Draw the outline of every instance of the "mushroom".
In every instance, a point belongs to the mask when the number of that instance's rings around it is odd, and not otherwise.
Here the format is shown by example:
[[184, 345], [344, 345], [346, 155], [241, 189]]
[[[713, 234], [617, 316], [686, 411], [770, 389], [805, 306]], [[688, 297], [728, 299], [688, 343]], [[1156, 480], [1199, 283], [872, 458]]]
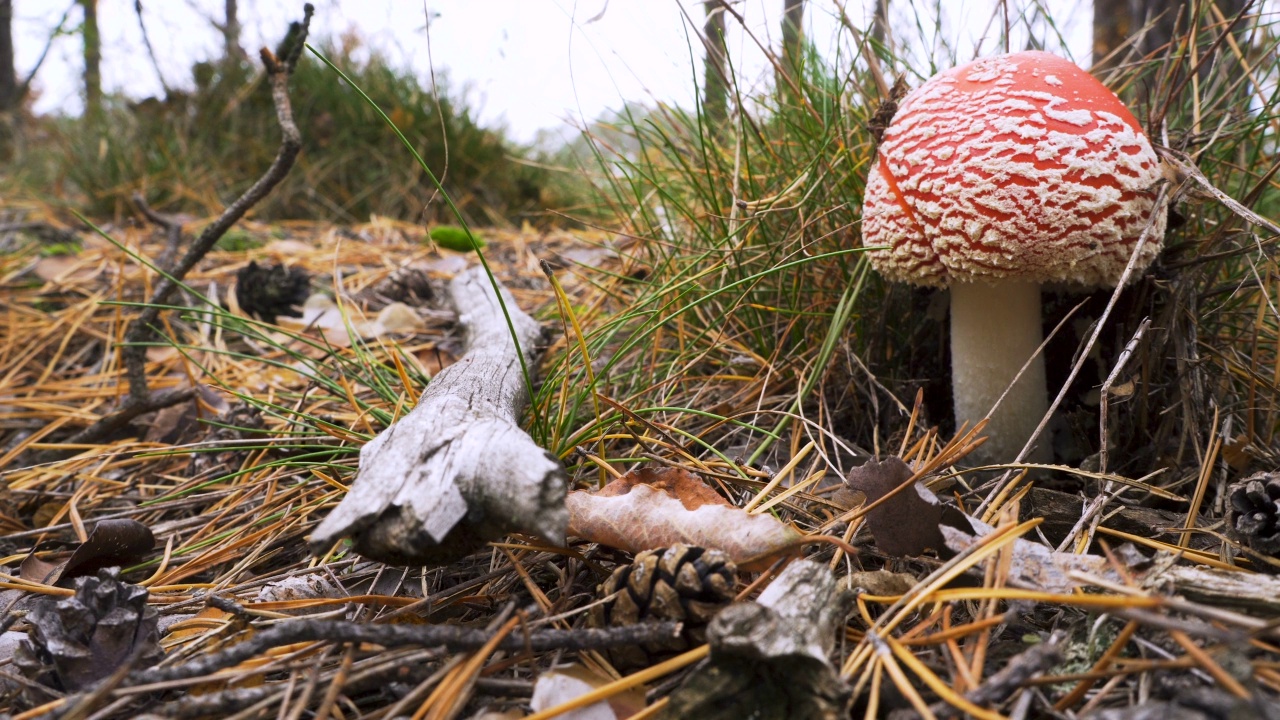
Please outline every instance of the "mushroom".
[[[979, 462], [1013, 461], [1048, 409], [1043, 356], [1038, 354], [1016, 383], [1009, 384], [1042, 344], [1040, 288], [1045, 282], [1080, 287], [1116, 286], [1144, 231], [1148, 236], [1138, 253], [1136, 270], [1142, 270], [1158, 255], [1165, 227], [1153, 186], [1161, 176], [1158, 158], [1135, 118], [1112, 91], [1071, 62], [1044, 52], [1018, 52], [975, 61], [934, 76], [904, 98], [885, 132], [866, 184], [861, 239], [870, 249], [867, 259], [887, 279], [950, 289], [952, 373], [956, 424], [985, 418], [1008, 387], [1008, 393], [987, 424], [988, 441], [972, 458]], [[1050, 440], [1043, 436], [1027, 460], [1048, 461], [1052, 455]]]

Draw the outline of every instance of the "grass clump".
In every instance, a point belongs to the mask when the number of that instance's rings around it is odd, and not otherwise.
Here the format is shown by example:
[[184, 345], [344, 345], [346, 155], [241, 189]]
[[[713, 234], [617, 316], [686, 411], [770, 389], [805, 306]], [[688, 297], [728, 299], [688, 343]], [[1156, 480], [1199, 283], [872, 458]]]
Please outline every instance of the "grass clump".
[[[627, 262], [644, 270], [645, 279], [615, 278], [607, 282], [608, 298], [579, 319], [584, 341], [570, 340], [540, 399], [550, 446], [565, 456], [586, 440], [613, 437], [619, 459], [644, 454], [628, 434], [679, 426], [686, 442], [738, 452], [752, 462], [767, 458], [772, 433], [787, 441], [777, 461], [811, 440], [837, 468], [854, 453], [882, 453], [897, 447], [912, 400], [919, 392], [924, 425], [952, 432], [945, 293], [888, 284], [870, 271], [858, 252], [861, 193], [876, 144], [868, 127], [899, 68], [912, 86], [927, 76], [847, 25], [833, 56], [821, 57], [810, 46], [769, 92], [753, 96], [731, 85], [733, 113], [727, 124], [714, 124], [700, 108], [625, 112], [611, 132], [624, 134], [632, 151], [613, 154], [616, 139], [594, 145], [605, 203], [614, 208], [628, 237]], [[1200, 169], [1204, 182], [1182, 176], [1170, 189], [1184, 224], [1167, 235], [1164, 258], [1126, 291], [1095, 347], [1085, 347], [1090, 328], [1112, 296], [1110, 289], [1089, 295], [1046, 292], [1046, 334], [1070, 314], [1073, 320], [1047, 346], [1050, 388], [1058, 390], [1081, 352], [1094, 358], [1072, 386], [1054, 426], [1058, 461], [1140, 475], [1162, 469], [1193, 473], [1209, 436], [1227, 430], [1251, 453], [1242, 467], [1262, 467], [1276, 459], [1280, 385], [1271, 378], [1278, 332], [1269, 307], [1276, 274], [1268, 250], [1278, 239], [1212, 196], [1211, 186], [1272, 217], [1280, 204], [1273, 168], [1277, 118], [1275, 34], [1269, 25], [1244, 22], [1224, 41], [1226, 24], [1205, 13], [1167, 46], [1146, 56], [1120, 53], [1100, 76], [1125, 97], [1157, 142]], [[1123, 378], [1142, 379], [1144, 390], [1108, 408], [1106, 454], [1100, 458], [1098, 388], [1134, 338], [1138, 355]], [[1056, 46], [1062, 41], [1052, 20], [1029, 24], [1033, 47]], [[585, 386], [627, 410], [597, 411]], [[1137, 333], [1145, 318], [1154, 330]]]
[[[22, 172], [3, 180], [9, 189], [62, 187], [79, 207], [92, 215], [121, 217], [130, 211], [132, 193], [141, 192], [156, 209], [210, 214], [219, 210], [228, 199], [236, 197], [271, 161], [278, 146], [278, 132], [268, 85], [256, 66], [231, 58], [194, 65], [194, 91], [136, 102], [113, 97], [100, 124], [85, 118], [38, 119]], [[373, 110], [320, 63], [303, 62], [292, 79], [294, 111], [305, 145], [296, 170], [255, 212], [262, 218], [298, 218], [361, 222], [375, 215], [426, 223], [453, 218], [419, 168], [403, 162], [397, 145]], [[484, 127], [475, 118], [465, 96], [440, 75], [434, 89], [426, 88], [410, 70], [397, 67], [350, 35], [323, 50], [389, 114], [423, 156], [472, 224], [491, 225], [538, 218], [550, 208], [571, 204], [553, 170], [525, 161], [533, 152], [506, 139], [502, 130]]]
[[[613, 155], [603, 142], [593, 146], [602, 170], [603, 201], [625, 219], [621, 232], [634, 240], [625, 251], [630, 275], [613, 279], [609, 292], [622, 300], [612, 313], [601, 307], [581, 320], [586, 336], [580, 352], [575, 346], [544, 384], [542, 401], [549, 420], [548, 441], [555, 452], [567, 453], [575, 444], [633, 423], [679, 426], [688, 439], [760, 459], [776, 431], [798, 420], [801, 428], [815, 422], [846, 437], [875, 437], [881, 398], [851, 389], [848, 359], [901, 350], [880, 332], [867, 332], [868, 324], [880, 325], [880, 312], [906, 314], [914, 300], [909, 292], [888, 292], [859, 259], [856, 225], [866, 170], [874, 147], [863, 127], [876, 108], [872, 79], [843, 54], [824, 59], [809, 49], [786, 89], [753, 98], [737, 87], [732, 102], [740, 109], [729, 124], [716, 125], [702, 111], [660, 107], [643, 114], [629, 108], [609, 132], [624, 134], [634, 151]], [[636, 415], [614, 411], [597, 418], [590, 403], [569, 388], [587, 386]], [[584, 364], [601, 363], [592, 382]], [[634, 448], [618, 454], [634, 458]]]

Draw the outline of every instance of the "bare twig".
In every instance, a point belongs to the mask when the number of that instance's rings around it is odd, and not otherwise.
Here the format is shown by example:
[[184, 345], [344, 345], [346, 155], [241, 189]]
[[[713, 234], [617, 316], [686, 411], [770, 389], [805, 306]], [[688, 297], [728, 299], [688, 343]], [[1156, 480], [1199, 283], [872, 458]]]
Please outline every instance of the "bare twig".
[[1186, 154], [1169, 148], [1159, 147], [1157, 149], [1163, 159], [1173, 167], [1181, 179], [1191, 180], [1206, 193], [1224, 205], [1235, 214], [1251, 224], [1262, 228], [1276, 235], [1280, 235], [1280, 225], [1268, 218], [1262, 216], [1242, 204], [1212, 184]]
[[[964, 694], [964, 698], [974, 705], [989, 708], [999, 705], [1023, 688], [1031, 681], [1063, 662], [1065, 656], [1062, 649], [1066, 638], [1065, 633], [1058, 631], [1044, 641], [1010, 658], [1004, 668], [990, 676], [977, 687]], [[941, 720], [957, 717], [963, 714], [960, 709], [944, 701], [938, 701], [929, 706], [930, 713]], [[903, 711], [902, 717], [922, 717], [919, 712]]]
[[[290, 691], [288, 682], [245, 688], [237, 687], [201, 695], [186, 695], [159, 708], [159, 716], [174, 718], [231, 717], [233, 712], [248, 711], [255, 705], [268, 706], [273, 703], [288, 702]], [[434, 662], [442, 653], [437, 649], [393, 653], [383, 652], [374, 657], [353, 664], [353, 671], [343, 686], [343, 694], [351, 695], [384, 686], [390, 681], [401, 682], [414, 682], [435, 672], [441, 664]], [[477, 678], [476, 685], [482, 688], [492, 686], [502, 687], [504, 692], [526, 696], [531, 695], [531, 683], [524, 682], [527, 688], [516, 687], [516, 681], [493, 678]], [[332, 671], [316, 674], [318, 682], [329, 682], [336, 673]], [[131, 697], [125, 695], [125, 700], [134, 701]]]
[[143, 15], [143, 9], [142, 0], [135, 0], [134, 7], [135, 12], [146, 50], [150, 59], [157, 77], [167, 98], [172, 97], [172, 90], [168, 84], [162, 71], [149, 36]]
[[[135, 694], [149, 689], [139, 686], [158, 685], [154, 690], [171, 689], [175, 681], [192, 680], [234, 666], [274, 648], [305, 642], [367, 643], [389, 647], [413, 646], [427, 648], [442, 646], [453, 652], [480, 649], [494, 636], [495, 630], [448, 625], [372, 625], [349, 622], [299, 619], [290, 621], [258, 632], [251, 638], [220, 652], [202, 656], [178, 666], [133, 671], [122, 680], [112, 677], [103, 682], [113, 682], [114, 694]], [[583, 651], [666, 640], [681, 635], [682, 623], [660, 622], [599, 629], [542, 629], [510, 634], [499, 643], [497, 650], [541, 652], [552, 650]], [[256, 689], [212, 698], [218, 710], [235, 710], [262, 699], [265, 692]], [[54, 718], [77, 706], [96, 691], [67, 697], [60, 708], [50, 710]], [[186, 710], [208, 711], [206, 704], [196, 704]]]
[[1058, 632], [1045, 641], [1019, 654], [1008, 661], [1005, 667], [989, 677], [979, 686], [966, 694], [966, 698], [978, 705], [986, 706], [1001, 703], [1031, 679], [1051, 669], [1064, 660], [1063, 646], [1066, 638], [1064, 633]]
[[166, 245], [160, 256], [156, 259], [156, 264], [159, 268], [167, 270], [171, 265], [181, 243], [181, 237], [182, 223], [177, 219], [167, 215], [160, 214], [150, 207], [141, 193], [134, 193], [131, 199], [145, 218], [166, 232]]
[[281, 144], [275, 159], [265, 173], [200, 234], [178, 264], [160, 278], [149, 301], [137, 318], [130, 323], [125, 333], [122, 353], [128, 385], [128, 395], [122, 406], [66, 440], [67, 444], [80, 444], [98, 441], [123, 427], [141, 414], [185, 401], [193, 396], [194, 390], [185, 389], [153, 396], [149, 389], [145, 371], [145, 342], [150, 336], [162, 310], [186, 275], [214, 246], [219, 239], [255, 205], [268, 195], [291, 169], [301, 148], [301, 137], [294, 120], [288, 92], [288, 80], [296, 67], [314, 10], [312, 4], [306, 3], [303, 21], [291, 23], [289, 31], [276, 54], [264, 47], [259, 53], [267, 70], [278, 121], [282, 132]]
[[[494, 634], [488, 630], [454, 625], [374, 625], [340, 621], [326, 621], [299, 619], [280, 624], [258, 632], [251, 638], [220, 652], [199, 657], [185, 664], [172, 667], [147, 669], [130, 675], [123, 685], [130, 686], [199, 677], [240, 663], [273, 648], [304, 642], [345, 642], [378, 644], [386, 647], [415, 646], [424, 647], [445, 646], [455, 651], [475, 650], [485, 645]], [[679, 636], [681, 623], [661, 622], [597, 629], [545, 629], [513, 634], [499, 644], [498, 649], [517, 651], [528, 649], [537, 652], [551, 650], [579, 651], [658, 641]]]
[[31, 85], [36, 75], [46, 60], [54, 42], [61, 34], [71, 12], [77, 5], [77, 0], [73, 0], [64, 12], [50, 35], [37, 60], [28, 74], [18, 86], [14, 99], [19, 102], [29, 94]]
[[8, 223], [0, 223], [0, 235], [7, 235], [11, 233], [24, 232], [32, 233], [41, 239], [53, 242], [74, 242], [79, 239], [75, 231], [59, 228], [47, 222], [37, 221], [20, 221]]
[[1112, 387], [1130, 358], [1135, 351], [1145, 332], [1150, 326], [1150, 318], [1144, 318], [1135, 332], [1118, 357], [1116, 363], [1101, 387], [1100, 398], [1099, 423], [1100, 450], [1099, 461], [1099, 473], [1108, 473], [1108, 432], [1109, 398]]

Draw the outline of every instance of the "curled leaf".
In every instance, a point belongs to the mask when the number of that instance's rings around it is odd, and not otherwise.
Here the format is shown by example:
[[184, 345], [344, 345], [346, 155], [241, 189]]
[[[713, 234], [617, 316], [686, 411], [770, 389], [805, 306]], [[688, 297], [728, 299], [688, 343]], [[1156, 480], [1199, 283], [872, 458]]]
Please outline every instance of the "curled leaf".
[[678, 543], [722, 550], [743, 569], [756, 570], [765, 568], [775, 555], [790, 548], [802, 537], [798, 531], [767, 514], [753, 515], [730, 504], [692, 473], [678, 468], [645, 468], [627, 474], [595, 492], [579, 491], [570, 492], [565, 502], [570, 513], [569, 534], [633, 553], [671, 546]]
[[98, 522], [89, 533], [88, 538], [68, 556], [59, 562], [51, 562], [39, 558], [33, 553], [26, 558], [20, 568], [20, 576], [25, 580], [52, 585], [81, 576], [91, 575], [102, 569], [114, 566], [126, 566], [142, 561], [153, 548], [155, 543], [153, 532], [145, 525], [133, 519], [111, 519]]

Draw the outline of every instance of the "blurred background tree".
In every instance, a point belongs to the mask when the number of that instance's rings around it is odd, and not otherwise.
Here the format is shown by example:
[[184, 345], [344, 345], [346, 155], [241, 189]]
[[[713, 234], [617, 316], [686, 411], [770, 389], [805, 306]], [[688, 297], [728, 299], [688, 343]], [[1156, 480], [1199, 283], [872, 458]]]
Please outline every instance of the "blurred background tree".
[[[1178, 33], [1180, 28], [1186, 28], [1195, 4], [1189, 0], [1094, 0], [1093, 39], [1093, 64], [1098, 65], [1111, 53], [1133, 38], [1132, 51], [1139, 58], [1148, 56], [1166, 46]], [[1215, 0], [1213, 12], [1226, 19], [1232, 19], [1243, 10], [1249, 0]]]
[[15, 71], [12, 26], [13, 13], [12, 0], [0, 0], [0, 113], [6, 113], [12, 110], [17, 104], [17, 83]]
[[103, 104], [101, 77], [101, 41], [97, 13], [97, 0], [78, 0], [82, 10], [82, 22], [81, 31], [83, 42], [83, 77], [85, 108], [85, 115], [92, 119], [98, 119], [102, 116]]

